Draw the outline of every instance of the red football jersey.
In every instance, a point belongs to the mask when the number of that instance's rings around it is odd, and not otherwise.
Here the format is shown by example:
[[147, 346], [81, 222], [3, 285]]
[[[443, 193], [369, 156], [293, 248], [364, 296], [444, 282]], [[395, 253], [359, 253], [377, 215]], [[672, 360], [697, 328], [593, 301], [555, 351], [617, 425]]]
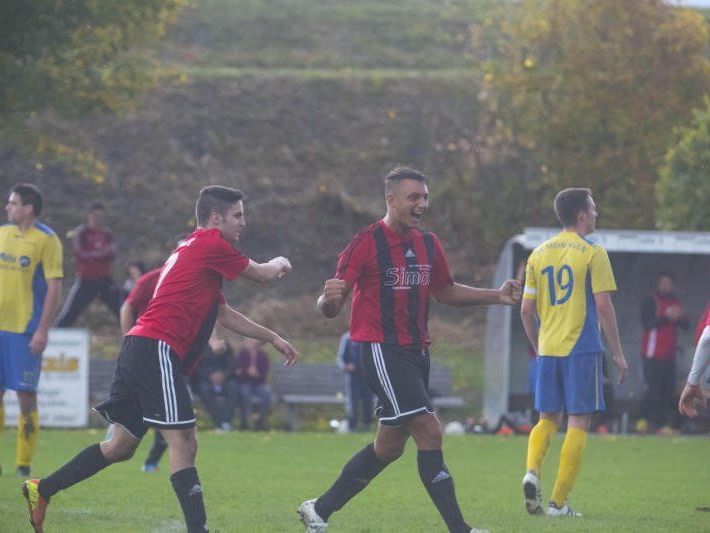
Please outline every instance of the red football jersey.
[[135, 317], [140, 317], [144, 312], [155, 291], [155, 287], [159, 277], [163, 267], [152, 270], [142, 275], [137, 281], [125, 300], [131, 305], [135, 312]]
[[358, 233], [340, 254], [335, 277], [354, 285], [350, 326], [351, 338], [358, 342], [378, 342], [403, 346], [416, 345], [429, 345], [428, 327], [429, 299], [430, 291], [453, 283], [445, 253], [437, 236], [433, 233], [412, 229], [405, 237], [394, 232], [380, 220]]
[[216, 310], [216, 304], [225, 303], [220, 291], [223, 279], [233, 280], [248, 267], [249, 259], [231, 245], [217, 229], [196, 229], [168, 259], [163, 267], [153, 296], [146, 310], [128, 334], [146, 337], [164, 341], [184, 360], [208, 316]]
[[83, 225], [75, 229], [76, 236], [73, 242], [73, 251], [76, 263], [76, 275], [84, 279], [97, 279], [111, 276], [111, 270], [114, 257], [112, 253], [98, 257], [93, 256], [98, 252], [102, 252], [113, 244], [113, 236], [111, 232], [108, 228], [93, 228]]

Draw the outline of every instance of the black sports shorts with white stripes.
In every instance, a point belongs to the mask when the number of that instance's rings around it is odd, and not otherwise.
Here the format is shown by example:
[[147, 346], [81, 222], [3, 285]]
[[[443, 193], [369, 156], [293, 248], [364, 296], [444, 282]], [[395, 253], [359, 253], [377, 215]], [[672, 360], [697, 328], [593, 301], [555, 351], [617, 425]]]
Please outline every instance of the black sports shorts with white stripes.
[[375, 413], [382, 425], [397, 426], [416, 416], [434, 412], [428, 392], [430, 361], [428, 349], [422, 346], [401, 346], [389, 344], [360, 342], [364, 377], [368, 384], [379, 400]]
[[181, 429], [193, 427], [196, 421], [190, 395], [180, 361], [166, 342], [138, 336], [126, 336], [117, 363], [109, 398], [93, 408], [110, 423], [118, 423], [137, 438], [141, 439], [149, 427], [172, 429]]

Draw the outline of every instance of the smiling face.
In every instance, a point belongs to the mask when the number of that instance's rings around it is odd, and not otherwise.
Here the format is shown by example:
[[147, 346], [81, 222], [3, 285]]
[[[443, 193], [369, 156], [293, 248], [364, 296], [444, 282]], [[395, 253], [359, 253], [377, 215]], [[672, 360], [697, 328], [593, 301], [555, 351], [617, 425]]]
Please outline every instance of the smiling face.
[[224, 215], [214, 212], [210, 216], [208, 227], [219, 229], [224, 237], [234, 245], [239, 241], [240, 236], [246, 225], [243, 203], [240, 201], [228, 207]]
[[429, 204], [429, 194], [428, 187], [425, 182], [412, 179], [403, 179], [393, 184], [386, 196], [387, 210], [386, 223], [392, 229], [400, 233], [405, 233], [411, 229], [419, 227], [423, 216], [427, 213]]

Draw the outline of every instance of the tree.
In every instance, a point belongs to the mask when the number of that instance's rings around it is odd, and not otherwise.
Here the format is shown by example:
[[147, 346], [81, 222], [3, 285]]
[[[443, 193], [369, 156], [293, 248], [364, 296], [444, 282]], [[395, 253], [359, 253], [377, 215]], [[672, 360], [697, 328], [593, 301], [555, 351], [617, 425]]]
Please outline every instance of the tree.
[[[190, 0], [124, 0], [113, 2], [98, 0], [4, 0], [0, 21], [0, 142], [18, 146], [43, 146], [47, 152], [74, 161], [79, 172], [86, 166], [86, 160], [93, 160], [93, 155], [40, 134], [29, 127], [29, 119], [44, 111], [66, 116], [80, 116], [95, 112], [116, 112], [132, 105], [137, 95], [157, 82], [161, 74], [158, 64], [139, 48], [164, 35], [169, 25], [175, 21]], [[88, 165], [86, 172], [94, 176], [102, 168], [99, 161]]]
[[690, 126], [676, 130], [677, 141], [669, 150], [665, 158], [665, 162], [660, 171], [660, 178], [657, 184], [658, 214], [659, 224], [663, 229], [674, 230], [710, 231], [710, 99], [706, 98], [704, 107], [696, 111]]
[[685, 123], [710, 87], [710, 64], [706, 57], [708, 49], [708, 26], [698, 12], [673, 6], [660, 0], [525, 0], [515, 8], [507, 10], [500, 24], [501, 35], [486, 75], [486, 84], [494, 93], [487, 127], [522, 159], [532, 163], [534, 178], [525, 182], [530, 194], [526, 209], [530, 221], [543, 216], [535, 211], [559, 189], [568, 186], [590, 186], [600, 205], [605, 226], [648, 228], [655, 225], [654, 190], [658, 170], [675, 127]]

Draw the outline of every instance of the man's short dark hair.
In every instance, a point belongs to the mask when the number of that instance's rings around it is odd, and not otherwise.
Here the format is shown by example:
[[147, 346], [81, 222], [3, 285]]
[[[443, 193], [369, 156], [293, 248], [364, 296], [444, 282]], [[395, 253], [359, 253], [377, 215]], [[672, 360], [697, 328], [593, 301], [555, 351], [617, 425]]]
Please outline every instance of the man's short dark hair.
[[11, 193], [15, 193], [20, 197], [22, 206], [31, 204], [33, 208], [33, 213], [35, 217], [40, 215], [43, 207], [43, 200], [41, 192], [34, 184], [28, 183], [18, 183], [11, 189]]
[[591, 190], [587, 188], [569, 188], [559, 191], [554, 200], [554, 210], [557, 217], [561, 224], [566, 227], [575, 225], [577, 222], [577, 217], [579, 213], [585, 211], [589, 206], [588, 200], [591, 196]]
[[98, 202], [95, 202], [91, 204], [89, 208], [89, 212], [92, 212], [96, 210], [103, 210], [106, 208], [105, 207], [102, 203]]
[[384, 178], [384, 184], [385, 194], [389, 193], [393, 184], [401, 182], [402, 180], [409, 179], [424, 183], [429, 183], [429, 178], [422, 173], [409, 167], [397, 167], [387, 174]]
[[244, 194], [239, 190], [227, 187], [214, 185], [205, 187], [200, 191], [196, 204], [196, 217], [198, 226], [202, 226], [206, 225], [212, 213], [216, 213], [224, 216], [230, 207], [244, 198]]

